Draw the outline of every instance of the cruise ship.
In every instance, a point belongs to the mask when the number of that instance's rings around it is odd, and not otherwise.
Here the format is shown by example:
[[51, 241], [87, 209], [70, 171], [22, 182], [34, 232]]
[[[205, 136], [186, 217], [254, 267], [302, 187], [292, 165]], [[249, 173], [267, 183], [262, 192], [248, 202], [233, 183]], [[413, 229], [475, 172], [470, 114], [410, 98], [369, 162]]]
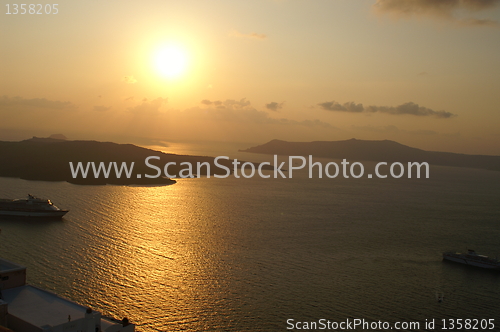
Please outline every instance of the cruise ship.
[[489, 269], [500, 269], [500, 262], [498, 259], [494, 259], [487, 256], [482, 255], [478, 255], [474, 250], [469, 250], [465, 255], [464, 253], [448, 252], [443, 253], [443, 259], [467, 265]]
[[11, 216], [34, 217], [62, 217], [69, 211], [60, 209], [51, 202], [50, 200], [38, 198], [32, 195], [28, 195], [27, 199], [0, 199], [0, 216]]
[[135, 332], [135, 325], [129, 322], [127, 318], [119, 320], [103, 316], [101, 313], [61, 297], [55, 294], [26, 283], [26, 267], [11, 262], [0, 258], [0, 331], [17, 332]]

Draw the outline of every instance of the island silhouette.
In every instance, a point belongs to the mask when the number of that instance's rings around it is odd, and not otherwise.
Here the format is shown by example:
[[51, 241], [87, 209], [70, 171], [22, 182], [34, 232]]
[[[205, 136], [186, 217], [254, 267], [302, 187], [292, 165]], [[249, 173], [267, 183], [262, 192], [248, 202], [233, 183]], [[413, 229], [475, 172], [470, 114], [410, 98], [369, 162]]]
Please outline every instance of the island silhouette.
[[500, 171], [500, 156], [480, 155], [472, 155], [444, 152], [439, 152], [427, 151], [411, 147], [389, 140], [363, 140], [353, 139], [338, 141], [289, 142], [275, 139], [264, 144], [239, 151], [253, 153], [278, 155], [293, 156], [312, 156], [318, 158], [345, 159], [352, 161], [401, 162], [401, 163], [412, 162], [426, 162], [432, 165], [475, 168], [497, 171]]
[[[176, 177], [182, 177], [181, 171], [187, 167], [180, 164], [187, 162], [193, 165], [193, 176], [226, 175], [227, 171], [215, 165], [214, 161], [215, 157], [203, 156], [180, 155], [160, 152], [130, 144], [121, 144], [110, 142], [67, 140], [61, 137], [53, 136], [48, 138], [33, 138], [18, 142], [0, 141], [0, 176], [43, 181], [66, 181], [73, 184], [90, 185], [103, 185], [107, 184], [124, 185], [167, 185], [177, 183], [173, 179], [162, 176], [147, 178], [144, 174], [153, 175], [157, 172], [145, 164], [146, 158], [154, 156], [150, 163], [162, 170], [167, 163], [173, 163], [168, 168], [169, 174]], [[426, 162], [432, 165], [463, 167], [500, 171], [500, 156], [472, 155], [444, 152], [433, 152], [410, 147], [390, 140], [375, 141], [352, 139], [341, 141], [290, 142], [279, 140], [273, 140], [265, 144], [238, 151], [263, 154], [297, 156], [312, 156], [318, 158], [345, 159], [349, 161], [405, 162]], [[107, 179], [103, 176], [95, 178], [91, 171], [85, 179], [80, 175], [74, 178], [70, 166], [70, 161], [75, 167], [80, 162], [84, 165], [90, 162], [108, 164], [115, 161], [119, 168], [122, 163], [130, 164], [134, 161], [133, 176], [127, 178], [124, 173], [119, 177], [112, 171]], [[232, 159], [219, 159], [217, 163], [233, 170]], [[207, 174], [207, 168], [202, 166], [198, 175], [196, 167], [197, 163], [210, 163], [210, 174]], [[271, 165], [265, 165], [262, 169], [271, 170], [275, 168]], [[240, 165], [246, 161], [240, 161]], [[141, 173], [141, 177], [135, 176]]]
[[[13, 177], [28, 180], [53, 181], [66, 181], [70, 183], [85, 185], [103, 185], [107, 184], [124, 185], [162, 185], [175, 184], [175, 180], [162, 176], [155, 178], [149, 178], [144, 175], [156, 175], [156, 171], [145, 164], [145, 159], [153, 155], [160, 159], [151, 159], [149, 163], [156, 166], [163, 171], [163, 167], [166, 163], [175, 162], [168, 167], [169, 174], [179, 177], [181, 171], [187, 167], [180, 164], [188, 161], [193, 167], [193, 175], [198, 176], [196, 166], [198, 162], [210, 164], [210, 175], [218, 174], [225, 175], [227, 171], [214, 165], [214, 157], [169, 154], [141, 147], [131, 144], [120, 144], [109, 142], [68, 140], [54, 135], [48, 138], [42, 138], [34, 137], [27, 140], [16, 142], [0, 141], [0, 177]], [[133, 174], [129, 179], [123, 174], [118, 178], [114, 172], [110, 172], [110, 176], [106, 178], [102, 176], [95, 179], [91, 171], [86, 179], [81, 176], [73, 178], [69, 162], [76, 166], [80, 162], [85, 165], [89, 162], [93, 162], [97, 165], [102, 161], [106, 166], [111, 162], [116, 162], [119, 168], [123, 162], [130, 164], [134, 161]], [[217, 162], [233, 170], [232, 160], [222, 159]], [[199, 176], [207, 176], [207, 166], [200, 169]], [[271, 167], [264, 167], [264, 169], [274, 169]], [[136, 174], [142, 174], [139, 179]]]

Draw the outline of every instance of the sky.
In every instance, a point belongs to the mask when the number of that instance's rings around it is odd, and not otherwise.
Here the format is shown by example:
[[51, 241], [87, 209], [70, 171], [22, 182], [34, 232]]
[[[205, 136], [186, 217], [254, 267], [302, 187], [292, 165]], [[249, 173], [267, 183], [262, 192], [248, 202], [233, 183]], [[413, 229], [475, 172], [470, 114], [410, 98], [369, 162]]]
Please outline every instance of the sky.
[[421, 149], [476, 154], [500, 155], [500, 0], [333, 0], [175, 1], [155, 0], [129, 1], [61, 0], [57, 4], [41, 1], [31, 11], [2, 0], [2, 16], [0, 23], [0, 140], [17, 140], [62, 133], [70, 139], [108, 140], [124, 143], [147, 142], [166, 145], [173, 141], [252, 142], [262, 144], [272, 139], [303, 141], [358, 139], [377, 140], [387, 139]]

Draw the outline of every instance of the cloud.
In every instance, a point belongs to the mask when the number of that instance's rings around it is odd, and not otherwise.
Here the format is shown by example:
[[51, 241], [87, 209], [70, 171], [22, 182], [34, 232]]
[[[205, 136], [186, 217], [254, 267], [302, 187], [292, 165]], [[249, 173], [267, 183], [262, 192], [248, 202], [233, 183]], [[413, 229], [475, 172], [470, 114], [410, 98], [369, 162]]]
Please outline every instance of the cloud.
[[99, 112], [104, 112], [109, 110], [113, 107], [99, 106], [94, 106], [93, 110]]
[[275, 102], [271, 102], [271, 103], [266, 104], [266, 108], [273, 111], [277, 111], [282, 108], [283, 108], [284, 102], [280, 103]]
[[467, 19], [461, 19], [457, 20], [457, 24], [461, 26], [482, 26], [497, 27], [499, 26], [499, 22], [493, 20], [485, 19], [476, 19], [471, 18]]
[[356, 104], [353, 102], [349, 102], [345, 103], [342, 105], [337, 102], [333, 101], [331, 102], [326, 102], [318, 104], [320, 106], [325, 110], [332, 111], [340, 111], [357, 113], [365, 111], [362, 104]]
[[397, 127], [393, 125], [381, 126], [373, 126], [369, 125], [367, 126], [360, 126], [352, 125], [351, 128], [355, 130], [375, 133], [390, 134], [407, 133], [413, 135], [426, 135], [424, 136], [433, 135], [438, 135], [438, 132], [431, 130], [415, 130], [411, 131], [405, 130], [401, 130]]
[[209, 106], [215, 104], [219, 104], [220, 106], [221, 102], [219, 101], [215, 101], [213, 102], [209, 100], [205, 99], [201, 101], [201, 104]]
[[0, 109], [9, 110], [31, 110], [39, 108], [57, 110], [75, 110], [77, 107], [70, 102], [66, 102], [50, 100], [43, 98], [39, 98], [27, 99], [19, 96], [15, 97], [10, 97], [3, 95], [5, 96], [0, 97]]
[[123, 77], [122, 81], [129, 84], [134, 84], [138, 82], [132, 75], [131, 76], [127, 76]]
[[481, 10], [495, 7], [496, 5], [500, 4], [500, 0], [462, 0], [458, 2], [464, 5], [463, 6], [472, 10]]
[[439, 118], [450, 118], [456, 116], [455, 114], [441, 110], [442, 111], [437, 111], [421, 106], [412, 102], [405, 103], [395, 107], [391, 106], [369, 106], [365, 107], [361, 104], [356, 104], [352, 102], [341, 104], [335, 101], [319, 103], [318, 105], [325, 110], [330, 111], [337, 111], [355, 113], [375, 113], [377, 112], [395, 115], [401, 115], [406, 114], [418, 116], [431, 116]]
[[456, 115], [452, 113], [441, 110], [442, 111], [435, 111], [431, 109], [421, 106], [412, 102], [408, 102], [395, 107], [379, 106], [368, 106], [365, 110], [369, 112], [378, 112], [399, 115], [404, 114], [408, 114], [418, 116], [433, 116], [439, 118], [450, 118]]
[[373, 5], [377, 11], [401, 15], [422, 15], [431, 14], [443, 16], [452, 16], [454, 11], [458, 10], [471, 11], [485, 10], [496, 6], [500, 4], [500, 0], [377, 0], [375, 4]]
[[218, 121], [227, 121], [247, 124], [251, 123], [256, 124], [289, 125], [294, 125], [312, 127], [318, 126], [326, 128], [335, 128], [330, 124], [317, 119], [313, 120], [307, 120], [299, 121], [283, 118], [274, 118], [270, 117], [268, 112], [256, 110], [246, 98], [238, 100], [229, 99], [224, 101], [217, 101], [213, 102], [209, 100], [202, 100], [202, 104], [211, 107], [202, 109], [198, 108], [193, 108], [185, 111], [194, 117]]
[[247, 34], [241, 33], [236, 30], [232, 30], [229, 34], [229, 36], [239, 38], [255, 39], [259, 40], [263, 40], [267, 38], [267, 36], [266, 34], [258, 33], [255, 32]]
[[220, 101], [213, 101], [213, 102], [209, 100], [205, 99], [201, 101], [201, 104], [208, 106], [213, 105], [218, 106], [222, 105], [222, 102]]
[[250, 39], [251, 38], [258, 39], [266, 39], [267, 37], [267, 35], [265, 34], [259, 34], [254, 32], [254, 33], [249, 34]]
[[500, 0], [377, 0], [373, 7], [377, 13], [406, 17], [417, 16], [431, 16], [441, 18], [451, 19], [460, 25], [473, 26], [498, 26], [498, 22], [492, 20], [470, 19], [456, 19], [455, 15], [457, 11], [464, 12], [464, 13], [490, 9], [494, 8], [500, 4]]
[[248, 101], [244, 98], [238, 101], [229, 99], [223, 102], [218, 100], [216, 101], [211, 101], [206, 99], [201, 101], [202, 104], [208, 106], [213, 105], [220, 109], [242, 109], [250, 106], [250, 101]]
[[128, 110], [132, 112], [132, 113], [148, 115], [156, 115], [160, 113], [160, 107], [168, 101], [168, 98], [162, 98], [160, 97], [153, 100], [149, 101], [145, 98], [143, 99], [141, 104], [138, 105], [133, 107], [129, 107]]

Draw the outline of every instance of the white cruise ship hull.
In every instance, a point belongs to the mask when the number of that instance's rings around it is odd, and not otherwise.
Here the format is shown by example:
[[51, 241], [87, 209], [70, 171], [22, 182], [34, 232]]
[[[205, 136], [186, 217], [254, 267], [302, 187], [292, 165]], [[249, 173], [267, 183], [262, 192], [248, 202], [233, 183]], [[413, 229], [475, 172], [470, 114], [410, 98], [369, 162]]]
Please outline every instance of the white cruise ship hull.
[[37, 198], [29, 194], [27, 199], [0, 199], [0, 216], [30, 217], [63, 217], [69, 210], [62, 210], [55, 206], [50, 200]]

